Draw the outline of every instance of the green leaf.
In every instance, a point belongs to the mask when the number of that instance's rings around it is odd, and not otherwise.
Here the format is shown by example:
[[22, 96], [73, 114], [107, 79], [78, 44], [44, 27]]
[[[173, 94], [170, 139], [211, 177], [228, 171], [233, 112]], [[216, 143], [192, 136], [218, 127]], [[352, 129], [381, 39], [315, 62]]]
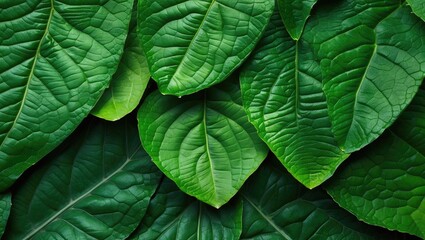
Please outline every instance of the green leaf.
[[157, 82], [160, 90], [163, 94], [171, 94], [179, 96], [190, 94], [209, 87], [224, 80], [238, 67], [254, 48], [267, 24], [274, 8], [274, 0], [145, 0], [139, 2], [139, 18], [141, 39], [148, 61], [153, 79]]
[[222, 84], [195, 95], [191, 95], [180, 99], [172, 96], [163, 96], [157, 91], [148, 96], [141, 107], [138, 114], [139, 124], [139, 131], [143, 146], [152, 158], [155, 164], [185, 192], [217, 208], [221, 206], [234, 196], [245, 181], [258, 167], [267, 155], [268, 149], [258, 137], [254, 127], [249, 123], [241, 103], [240, 91], [237, 82], [230, 79]]
[[410, 6], [415, 14], [420, 17], [424, 22], [425, 20], [425, 2], [422, 0], [406, 0], [407, 2]]
[[0, 191], [5, 190], [28, 168], [61, 143], [89, 113], [107, 85], [118, 64], [128, 30], [132, 1], [128, 0], [55, 1], [40, 0], [26, 1], [5, 0], [0, 2], [0, 50], [2, 58], [0, 66]]
[[241, 239], [271, 239], [276, 240], [281, 239], [285, 239], [289, 240], [294, 239], [300, 240], [307, 239], [311, 240], [320, 239], [376, 239], [398, 239], [397, 234], [389, 234], [385, 230], [370, 226], [360, 222], [353, 216], [336, 205], [328, 195], [322, 189], [308, 190], [298, 183], [280, 166], [271, 162], [266, 161], [260, 168], [247, 182], [246, 186], [242, 189], [241, 194], [243, 201], [243, 229]]
[[32, 172], [16, 189], [14, 195], [9, 228], [5, 239], [124, 239], [135, 229], [142, 218], [148, 206], [150, 198], [158, 185], [161, 175], [148, 156], [142, 149], [139, 141], [135, 122], [124, 119], [116, 123], [109, 123], [95, 119], [91, 119], [82, 124], [75, 134], [45, 159], [46, 161]]
[[0, 237], [2, 236], [5, 230], [7, 222], [9, 217], [11, 205], [11, 194], [1, 194], [0, 197]]
[[333, 136], [327, 110], [326, 99], [322, 90], [319, 65], [314, 62], [308, 43], [302, 40], [294, 41], [286, 31], [276, 10], [271, 20], [263, 38], [243, 69], [241, 73], [241, 85], [243, 102], [250, 121], [256, 128], [260, 137], [265, 141], [282, 163], [295, 178], [309, 188], [313, 188], [319, 185], [331, 176], [339, 165], [348, 155], [343, 153], [339, 148]]
[[317, 0], [277, 0], [278, 10], [279, 8], [280, 15], [288, 32], [292, 38], [292, 39], [296, 40], [300, 39], [303, 32], [304, 27], [312, 9], [315, 4], [316, 4]]
[[376, 141], [350, 159], [349, 164], [343, 168], [341, 172], [338, 172], [327, 187], [328, 191], [339, 204], [354, 214], [360, 219], [370, 224], [381, 226], [390, 229], [413, 234], [425, 239], [425, 123], [425, 86], [423, 86], [411, 104], [393, 126]]
[[198, 240], [221, 239], [239, 239], [242, 229], [242, 205], [241, 201], [235, 201], [218, 210], [210, 207], [185, 194], [177, 188], [175, 184], [169, 179], [164, 180], [151, 202], [144, 218], [136, 231], [131, 235], [129, 239], [151, 240], [158, 239], [166, 239], [181, 240], [194, 239]]
[[320, 60], [323, 73], [324, 90], [326, 95], [334, 134], [342, 149], [347, 152], [353, 152], [358, 150], [374, 140], [387, 128], [392, 124], [414, 96], [425, 75], [425, 24], [412, 14], [410, 8], [396, 0], [360, 0], [355, 1], [340, 1], [336, 4], [330, 3], [319, 4], [318, 10], [304, 31], [309, 39], [313, 39], [313, 44]]
[[120, 119], [134, 110], [138, 105], [144, 93], [149, 81], [150, 77], [147, 61], [136, 33], [136, 25], [137, 11], [133, 10], [132, 20], [130, 24], [130, 29], [122, 57], [116, 73], [113, 76], [109, 88], [105, 90], [101, 98], [93, 109], [91, 113], [97, 117], [111, 121], [115, 121]]

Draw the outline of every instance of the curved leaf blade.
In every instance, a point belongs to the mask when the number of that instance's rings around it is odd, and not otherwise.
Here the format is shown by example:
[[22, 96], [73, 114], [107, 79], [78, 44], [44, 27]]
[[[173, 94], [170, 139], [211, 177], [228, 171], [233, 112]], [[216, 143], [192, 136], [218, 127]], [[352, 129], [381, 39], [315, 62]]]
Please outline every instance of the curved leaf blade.
[[348, 165], [343, 168], [341, 172], [337, 173], [327, 187], [328, 191], [338, 204], [345, 208], [367, 223], [384, 227], [393, 230], [409, 233], [424, 238], [425, 234], [425, 174], [425, 127], [424, 123], [425, 117], [425, 88], [423, 85], [413, 101], [392, 127], [377, 140], [369, 146], [355, 155], [350, 160]]
[[420, 0], [406, 0], [406, 1], [412, 9], [414, 13], [424, 21], [425, 21], [425, 2], [424, 2]]
[[142, 105], [138, 113], [140, 137], [143, 145], [157, 166], [185, 192], [217, 208], [223, 205], [234, 196], [245, 181], [258, 167], [267, 155], [268, 149], [258, 137], [254, 128], [249, 122], [241, 104], [240, 91], [236, 82], [230, 79], [229, 81], [196, 95], [187, 96], [180, 99], [172, 96], [163, 96], [157, 91], [149, 95]]
[[128, 239], [135, 240], [137, 239], [142, 240], [166, 239], [181, 240], [192, 239], [196, 240], [223, 239], [239, 239], [242, 229], [242, 205], [241, 201], [236, 201], [217, 210], [187, 195], [178, 189], [174, 183], [168, 179], [164, 179], [157, 192], [151, 202], [144, 218], [138, 228]]
[[312, 9], [315, 4], [316, 4], [317, 0], [278, 0], [277, 3], [280, 15], [287, 30], [291, 37], [295, 40], [299, 40], [303, 32], [304, 27]]
[[70, 134], [90, 111], [108, 84], [119, 60], [127, 33], [132, 4], [131, 0], [111, 0], [105, 1], [95, 0], [88, 4], [71, 1], [19, 1], [8, 0], [0, 2], [0, 33], [0, 51], [2, 55], [0, 66], [0, 191], [5, 190], [29, 167], [53, 149]]
[[247, 184], [240, 193], [243, 201], [243, 229], [241, 239], [283, 239], [287, 240], [320, 239], [402, 239], [396, 234], [360, 222], [353, 216], [336, 205], [328, 195], [322, 189], [309, 190], [305, 188], [297, 182], [280, 166], [266, 161], [260, 168], [247, 182]]
[[123, 239], [130, 235], [141, 220], [148, 206], [150, 198], [154, 192], [159, 182], [161, 174], [141, 147], [135, 123], [126, 119], [116, 123], [109, 123], [95, 119], [91, 119], [83, 124], [64, 144], [47, 157], [46, 162], [39, 168], [35, 169], [14, 192], [9, 228], [6, 233], [6, 239], [48, 239], [52, 238], [69, 239]]
[[7, 194], [1, 194], [0, 199], [0, 237], [2, 236], [4, 232], [9, 218], [11, 205], [11, 194], [9, 193]]
[[322, 89], [319, 66], [313, 60], [308, 42], [292, 40], [282, 24], [279, 13], [275, 12], [264, 35], [257, 48], [244, 66], [240, 77], [241, 81], [242, 99], [250, 121], [256, 128], [259, 135], [267, 144], [282, 163], [295, 178], [309, 188], [314, 188], [330, 177], [341, 163], [348, 155], [343, 153], [339, 148], [333, 136], [327, 110], [326, 99]]
[[274, 0], [159, 0], [145, 0], [139, 2], [139, 18], [141, 39], [148, 61], [152, 77], [158, 84], [159, 90], [164, 94], [170, 94], [180, 96], [193, 93], [223, 81], [238, 67], [254, 48], [267, 24], [274, 8]]
[[[385, 1], [368, 0], [363, 2], [357, 1], [341, 1], [337, 4], [324, 4], [319, 7], [316, 15], [311, 18], [312, 22], [306, 30], [314, 42], [323, 73], [323, 88], [326, 94], [333, 131], [338, 142], [343, 150], [349, 153], [360, 149], [374, 140], [395, 121], [398, 116], [413, 98], [425, 75], [425, 24], [412, 14], [409, 7], [397, 0]], [[334, 12], [339, 14], [328, 14]]]

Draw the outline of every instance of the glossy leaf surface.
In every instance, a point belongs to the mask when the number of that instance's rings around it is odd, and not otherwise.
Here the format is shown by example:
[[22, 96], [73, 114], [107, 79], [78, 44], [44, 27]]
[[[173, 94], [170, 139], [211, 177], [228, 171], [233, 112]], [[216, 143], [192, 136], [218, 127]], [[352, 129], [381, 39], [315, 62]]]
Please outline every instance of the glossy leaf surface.
[[128, 30], [132, 4], [132, 0], [114, 0], [70, 1], [43, 0], [27, 1], [6, 0], [0, 2], [0, 51], [1, 55], [0, 68], [0, 191], [5, 190], [28, 168], [61, 143], [78, 125], [90, 111], [106, 87], [118, 64]]
[[185, 192], [217, 208], [225, 203], [234, 196], [245, 181], [258, 167], [267, 155], [268, 150], [264, 143], [259, 139], [253, 126], [249, 123], [242, 106], [238, 82], [230, 79], [224, 83], [198, 94], [185, 97], [179, 99], [172, 96], [163, 96], [157, 91], [148, 96], [141, 107], [138, 115], [140, 136], [144, 147], [158, 167]]
[[151, 161], [148, 155], [142, 150], [138, 136], [135, 122], [125, 119], [115, 123], [110, 123], [94, 119], [84, 122], [77, 132], [54, 152], [48, 156], [40, 167], [31, 172], [19, 186], [13, 196], [13, 202], [9, 227], [6, 233], [6, 239], [123, 239], [130, 235], [141, 220], [148, 206], [150, 198], [158, 185], [161, 176], [160, 172]]
[[277, 0], [277, 4], [279, 9], [280, 15], [288, 32], [292, 38], [292, 39], [296, 40], [300, 39], [306, 22], [314, 5], [316, 4], [317, 0]]
[[425, 23], [415, 16], [410, 8], [398, 0], [359, 0], [357, 1], [342, 1], [319, 4], [317, 10], [305, 30], [306, 35], [313, 40], [312, 44], [315, 48], [318, 57], [321, 61], [324, 89], [327, 99], [334, 134], [342, 149], [347, 152], [353, 152], [358, 150], [374, 140], [395, 121], [398, 116], [413, 98], [425, 75]]
[[158, 239], [190, 240], [239, 239], [242, 229], [242, 205], [241, 201], [236, 201], [217, 210], [187, 195], [178, 189], [174, 183], [168, 179], [164, 180], [151, 202], [144, 218], [137, 230], [133, 233], [129, 239], [151, 240]]
[[415, 14], [423, 20], [425, 21], [425, 2], [421, 0], [406, 0], [407, 2], [410, 6]]
[[309, 188], [314, 188], [330, 177], [339, 165], [347, 156], [339, 148], [332, 133], [330, 121], [328, 117], [326, 99], [322, 90], [319, 65], [313, 60], [308, 43], [302, 40], [298, 41], [292, 40], [283, 25], [277, 11], [272, 18], [263, 38], [256, 49], [248, 60], [241, 73], [241, 81], [242, 99], [250, 121], [256, 128], [260, 137], [267, 143], [270, 148], [294, 177]]
[[111, 121], [115, 121], [120, 119], [134, 110], [138, 105], [144, 93], [150, 79], [150, 75], [146, 58], [142, 49], [136, 33], [136, 22], [137, 12], [133, 9], [132, 23], [131, 21], [130, 31], [126, 41], [124, 52], [119, 65], [117, 71], [113, 76], [109, 86], [105, 91], [91, 113], [97, 117]]
[[276, 240], [282, 239], [289, 240], [295, 239], [300, 240], [306, 239], [310, 240], [335, 239], [399, 239], [398, 234], [393, 234], [389, 235], [387, 231], [359, 222], [355, 217], [336, 205], [328, 195], [322, 189], [309, 190], [304, 187], [293, 179], [281, 166], [272, 162], [266, 162], [273, 159], [267, 159], [257, 172], [248, 180], [246, 185], [241, 192], [241, 196], [244, 204], [243, 209], [243, 230], [241, 239]]
[[148, 61], [153, 79], [157, 82], [160, 90], [163, 94], [171, 94], [179, 96], [190, 94], [209, 87], [224, 80], [238, 67], [254, 48], [267, 24], [274, 8], [274, 0], [144, 0], [139, 3], [139, 15], [141, 39]]
[[9, 194], [2, 194], [0, 197], [0, 237], [2, 236], [6, 227], [7, 222], [9, 217], [11, 205], [11, 195]]
[[425, 106], [425, 87], [422, 87], [411, 104], [392, 127], [376, 141], [350, 159], [349, 164], [343, 168], [341, 172], [337, 173], [326, 189], [340, 205], [354, 214], [360, 219], [370, 224], [382, 226], [390, 229], [413, 234], [425, 239]]

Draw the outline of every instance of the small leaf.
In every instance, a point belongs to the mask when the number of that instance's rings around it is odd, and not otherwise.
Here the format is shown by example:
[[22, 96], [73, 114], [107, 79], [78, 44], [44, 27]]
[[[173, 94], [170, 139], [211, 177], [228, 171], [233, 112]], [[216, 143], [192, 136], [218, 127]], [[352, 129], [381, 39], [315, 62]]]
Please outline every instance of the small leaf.
[[247, 182], [241, 192], [241, 196], [243, 200], [243, 229], [241, 239], [257, 239], [290, 240], [294, 239], [301, 240], [342, 239], [340, 240], [353, 239], [401, 239], [397, 234], [389, 233], [388, 231], [359, 222], [356, 218], [336, 205], [328, 195], [322, 189], [308, 190], [294, 180], [282, 167], [272, 162], [266, 162], [269, 160], [276, 161], [273, 159], [267, 159], [267, 160], [260, 168]]
[[139, 17], [141, 40], [146, 54], [153, 79], [158, 83], [159, 90], [164, 94], [171, 94], [179, 96], [191, 94], [223, 81], [238, 67], [249, 54], [260, 39], [263, 31], [267, 25], [274, 8], [274, 0], [149, 0], [139, 1]]
[[92, 119], [83, 123], [81, 127], [60, 147], [47, 157], [45, 162], [33, 171], [16, 189], [13, 196], [13, 202], [9, 227], [6, 233], [6, 239], [92, 239], [124, 239], [135, 229], [142, 218], [148, 206], [150, 198], [154, 192], [159, 182], [161, 174], [141, 147], [135, 122], [124, 119], [113, 124], [96, 119]]
[[280, 15], [286, 28], [292, 39], [296, 40], [300, 39], [306, 22], [314, 5], [316, 4], [317, 0], [277, 0], [277, 4], [279, 9]]
[[271, 20], [263, 38], [245, 65], [241, 73], [241, 81], [242, 99], [250, 121], [256, 128], [260, 137], [265, 141], [282, 163], [295, 178], [309, 188], [313, 188], [319, 185], [331, 176], [339, 165], [348, 155], [343, 153], [339, 148], [333, 136], [327, 110], [326, 99], [322, 89], [319, 65], [313, 59], [308, 43], [302, 40], [296, 41], [292, 40], [283, 25], [277, 10]]
[[141, 240], [167, 239], [180, 240], [195, 239], [193, 240], [234, 239], [239, 239], [242, 229], [242, 205], [241, 201], [236, 201], [229, 204], [218, 210], [200, 202], [180, 191], [172, 181], [168, 179], [164, 180], [151, 202], [144, 218], [136, 231], [130, 236], [130, 240], [140, 239]]
[[8, 220], [10, 212], [11, 204], [11, 194], [1, 194], [0, 197], [0, 237], [2, 236], [5, 230]]
[[264, 143], [259, 139], [254, 128], [249, 122], [241, 104], [240, 91], [237, 82], [230, 79], [222, 84], [195, 95], [191, 95], [180, 99], [172, 96], [163, 96], [157, 91], [148, 96], [141, 107], [138, 115], [140, 136], [144, 147], [152, 158], [155, 164], [185, 192], [217, 208], [223, 205], [234, 196], [245, 181], [258, 167], [267, 155], [268, 150]]
[[305, 30], [307, 37], [313, 40], [312, 44], [321, 62], [321, 66], [323, 73], [323, 88], [326, 94], [333, 131], [341, 148], [348, 153], [357, 151], [377, 138], [395, 121], [398, 116], [411, 101], [425, 76], [425, 23], [412, 14], [410, 8], [398, 0], [367, 0], [365, 1], [342, 1], [319, 4], [316, 13], [312, 18]]
[[422, 0], [406, 0], [407, 2], [410, 6], [415, 14], [419, 17], [424, 21], [425, 21], [425, 2]]
[[408, 233], [425, 238], [425, 120], [425, 85], [420, 90], [411, 104], [391, 128], [372, 144], [353, 156], [345, 167], [339, 172], [335, 176], [327, 187], [328, 191], [338, 204], [350, 211], [363, 221], [390, 229]]

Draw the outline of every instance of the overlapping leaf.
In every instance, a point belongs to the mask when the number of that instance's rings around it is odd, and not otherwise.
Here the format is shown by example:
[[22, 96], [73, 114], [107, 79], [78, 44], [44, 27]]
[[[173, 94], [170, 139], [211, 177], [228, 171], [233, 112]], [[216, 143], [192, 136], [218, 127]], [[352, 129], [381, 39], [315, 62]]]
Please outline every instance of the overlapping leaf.
[[70, 134], [90, 111], [106, 87], [117, 66], [127, 33], [132, 4], [132, 0], [120, 0], [66, 1], [46, 0], [24, 1], [6, 0], [0, 2], [0, 51], [1, 55], [0, 68], [0, 192], [10, 186], [24, 171], [54, 148]]
[[306, 22], [314, 5], [316, 4], [317, 0], [277, 0], [277, 4], [279, 9], [280, 14], [284, 23], [285, 27], [290, 35], [294, 40], [299, 40], [301, 36]]
[[387, 128], [392, 124], [414, 96], [425, 75], [425, 23], [411, 13], [411, 9], [399, 0], [376, 0], [346, 1], [324, 2], [320, 4], [314, 16], [306, 27], [304, 37], [309, 39], [318, 57], [321, 61], [324, 89], [327, 99], [334, 134], [342, 149], [348, 152], [353, 152], [358, 150], [374, 140]]
[[200, 240], [227, 239], [225, 240], [239, 239], [242, 229], [242, 201], [236, 201], [217, 210], [207, 205], [202, 203], [180, 191], [172, 181], [165, 178], [151, 202], [144, 218], [138, 228], [128, 239], [150, 240], [159, 239], [188, 240], [187, 239]]
[[326, 99], [322, 90], [319, 65], [315, 62], [307, 41], [293, 41], [284, 27], [277, 11], [276, 11], [257, 49], [253, 52], [253, 56], [248, 60], [241, 74], [241, 87], [244, 105], [250, 120], [257, 129], [259, 136], [264, 140], [293, 176], [306, 186], [312, 188], [317, 186], [330, 177], [339, 165], [347, 156], [339, 148], [333, 136], [327, 110]]
[[332, 180], [327, 188], [332, 197], [342, 206], [367, 223], [382, 226], [390, 229], [410, 233], [425, 239], [425, 88], [423, 85], [412, 103], [392, 127], [375, 142], [354, 156], [349, 162]]
[[144, 0], [139, 3], [139, 15], [141, 39], [148, 61], [153, 79], [157, 82], [161, 93], [180, 96], [193, 93], [225, 80], [242, 62], [254, 48], [267, 24], [274, 8], [274, 0]]
[[114, 124], [96, 120], [84, 122], [82, 127], [63, 145], [47, 157], [46, 162], [29, 175], [23, 182], [19, 184], [13, 196], [13, 202], [10, 220], [6, 234], [6, 239], [123, 239], [132, 233], [142, 218], [148, 206], [149, 200], [158, 185], [161, 176], [160, 172], [150, 160], [149, 156], [142, 150], [138, 136], [135, 122], [125, 119]]
[[11, 205], [11, 195], [9, 194], [2, 194], [0, 197], [0, 237], [2, 236], [6, 227], [7, 222], [9, 217]]
[[402, 239], [396, 234], [391, 234], [387, 231], [361, 223], [353, 216], [336, 205], [328, 195], [322, 190], [317, 189], [313, 190], [308, 190], [298, 183], [280, 166], [271, 162], [265, 162], [255, 174], [248, 180], [246, 185], [241, 192], [243, 203], [243, 229], [241, 239], [271, 239], [276, 240], [281, 239], [290, 240], [315, 239], [319, 240], [324, 239]]
[[141, 107], [138, 114], [140, 135], [143, 145], [157, 166], [185, 192], [217, 208], [227, 202], [231, 197], [235, 195], [246, 179], [255, 171], [266, 156], [268, 149], [258, 137], [254, 128], [249, 122], [242, 106], [238, 82], [229, 79], [225, 83], [198, 94], [185, 97], [179, 99], [172, 96], [163, 96], [157, 91], [149, 95]]
[[406, 0], [407, 2], [410, 6], [415, 14], [421, 18], [421, 19], [425, 21], [425, 2], [421, 0]]

